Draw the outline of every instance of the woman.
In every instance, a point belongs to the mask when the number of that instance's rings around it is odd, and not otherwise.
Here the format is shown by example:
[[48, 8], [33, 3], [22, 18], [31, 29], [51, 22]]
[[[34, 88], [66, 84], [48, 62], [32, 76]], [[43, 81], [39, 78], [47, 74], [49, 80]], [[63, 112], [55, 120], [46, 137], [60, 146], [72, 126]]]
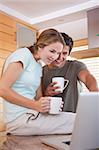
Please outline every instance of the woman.
[[[49, 134], [67, 132], [67, 129], [65, 129], [66, 124], [68, 124], [68, 119], [70, 124], [69, 130], [70, 128], [69, 133], [71, 131], [73, 126], [72, 124], [74, 120], [75, 116], [72, 114], [64, 114], [60, 116], [62, 117], [48, 115], [49, 110], [50, 106], [50, 98], [48, 97], [42, 97], [35, 101], [36, 92], [40, 84], [40, 80], [42, 75], [42, 68], [40, 64], [37, 62], [41, 59], [47, 65], [51, 63], [55, 60], [57, 59], [63, 48], [64, 42], [59, 32], [53, 29], [49, 29], [44, 31], [43, 31], [37, 40], [37, 41], [32, 47], [26, 48], [22, 48], [16, 51], [9, 56], [6, 61], [4, 67], [4, 69], [2, 77], [0, 81], [0, 96], [4, 98], [5, 112], [6, 121], [7, 127], [7, 133], [9, 133], [17, 135], [32, 135], [45, 134]], [[59, 118], [63, 120], [63, 121], [62, 125], [65, 121], [65, 127], [61, 129], [58, 129], [60, 125]], [[55, 123], [59, 122], [54, 128], [50, 128], [55, 121]], [[51, 122], [50, 127], [49, 125], [49, 121]], [[67, 117], [71, 117], [70, 119]]]

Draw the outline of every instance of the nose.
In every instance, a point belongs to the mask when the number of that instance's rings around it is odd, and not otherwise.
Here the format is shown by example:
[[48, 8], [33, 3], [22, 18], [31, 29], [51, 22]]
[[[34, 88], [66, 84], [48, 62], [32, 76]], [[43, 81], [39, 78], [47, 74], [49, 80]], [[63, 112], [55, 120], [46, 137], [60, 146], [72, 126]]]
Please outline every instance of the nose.
[[58, 60], [62, 59], [62, 54], [60, 53], [57, 59]]
[[54, 54], [52, 57], [53, 61], [54, 60], [58, 59], [59, 55], [60, 54]]

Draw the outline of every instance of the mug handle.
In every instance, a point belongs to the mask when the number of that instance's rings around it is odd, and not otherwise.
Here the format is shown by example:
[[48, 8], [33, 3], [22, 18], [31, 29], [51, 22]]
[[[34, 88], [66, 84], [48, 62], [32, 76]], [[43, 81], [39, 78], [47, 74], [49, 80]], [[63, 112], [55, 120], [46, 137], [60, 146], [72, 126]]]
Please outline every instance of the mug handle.
[[69, 82], [69, 80], [65, 79], [64, 79], [66, 83], [63, 89], [64, 90], [67, 86]]

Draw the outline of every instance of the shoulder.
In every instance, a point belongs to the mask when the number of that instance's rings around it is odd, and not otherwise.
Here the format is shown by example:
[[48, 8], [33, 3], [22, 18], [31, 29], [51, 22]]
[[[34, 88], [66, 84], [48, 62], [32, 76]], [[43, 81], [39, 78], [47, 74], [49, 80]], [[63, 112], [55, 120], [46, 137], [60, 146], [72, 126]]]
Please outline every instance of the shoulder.
[[71, 71], [77, 74], [82, 70], [87, 70], [87, 66], [82, 62], [77, 60], [72, 60], [71, 62], [71, 60], [67, 62], [69, 63], [68, 67], [70, 71], [73, 70]]
[[28, 48], [22, 48], [18, 49], [14, 52], [13, 52], [11, 56], [14, 57], [14, 56], [18, 56], [23, 57], [27, 55], [27, 56], [31, 56], [32, 55]]
[[45, 65], [44, 67], [43, 65], [42, 72], [44, 76], [46, 73], [46, 75], [49, 74], [49, 69], [47, 65]]
[[24, 67], [25, 68], [29, 63], [32, 58], [32, 55], [30, 51], [26, 48], [21, 48], [19, 49], [18, 49], [11, 54], [7, 59], [6, 62], [7, 64], [20, 61], [20, 63], [21, 61]]
[[68, 62], [72, 65], [77, 66], [86, 66], [83, 62], [76, 60], [71, 60]]
[[75, 62], [74, 60], [75, 65], [82, 67], [87, 68], [85, 64], [83, 62], [75, 60]]
[[43, 68], [44, 71], [47, 71], [48, 70], [48, 66], [46, 64]]

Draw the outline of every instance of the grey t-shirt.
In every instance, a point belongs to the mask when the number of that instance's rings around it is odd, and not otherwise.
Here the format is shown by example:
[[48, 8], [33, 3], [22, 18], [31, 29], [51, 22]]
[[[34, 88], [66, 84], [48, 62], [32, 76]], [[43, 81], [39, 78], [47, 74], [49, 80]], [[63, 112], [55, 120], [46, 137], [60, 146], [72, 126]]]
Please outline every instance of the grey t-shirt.
[[76, 112], [76, 110], [78, 99], [78, 93], [79, 95], [78, 88], [78, 77], [77, 77], [79, 72], [84, 69], [87, 69], [86, 65], [81, 62], [75, 60], [73, 61], [68, 60], [62, 68], [48, 68], [48, 66], [44, 66], [43, 70], [42, 85], [43, 92], [44, 92], [48, 85], [52, 82], [52, 78], [56, 76], [56, 77], [59, 76], [64, 77], [64, 78], [69, 80], [69, 83], [65, 90], [64, 90], [62, 94], [56, 95], [57, 96], [62, 97], [64, 102], [64, 106], [63, 111], [74, 112]]

